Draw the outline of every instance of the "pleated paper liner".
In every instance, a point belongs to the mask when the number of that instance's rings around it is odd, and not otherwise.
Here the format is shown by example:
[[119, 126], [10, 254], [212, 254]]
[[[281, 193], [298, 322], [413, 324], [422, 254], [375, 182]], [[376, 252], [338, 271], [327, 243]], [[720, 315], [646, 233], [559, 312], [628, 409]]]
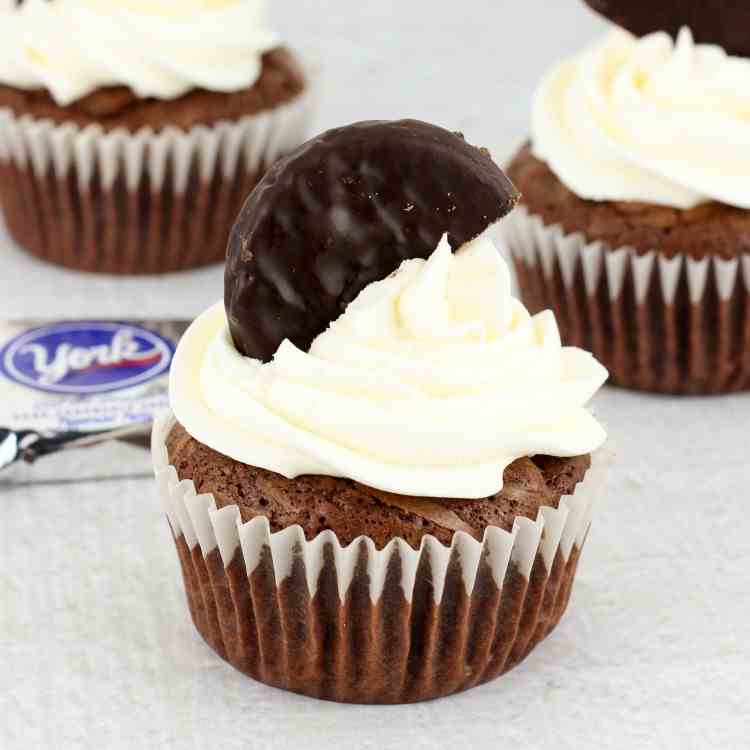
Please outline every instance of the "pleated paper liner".
[[714, 256], [696, 260], [686, 255], [669, 257], [654, 250], [643, 255], [628, 247], [614, 249], [601, 242], [589, 242], [581, 233], [565, 234], [559, 225], [545, 225], [541, 218], [520, 207], [502, 223], [503, 237], [513, 256], [523, 301], [532, 313], [551, 308], [557, 317], [564, 343], [589, 350], [609, 369], [611, 384], [647, 391], [677, 394], [720, 394], [750, 389], [750, 254], [729, 260]]
[[175, 422], [170, 414], [155, 424], [152, 447], [157, 483], [177, 548], [193, 622], [207, 643], [224, 659], [250, 677], [276, 687], [326, 700], [371, 704], [409, 703], [445, 696], [487, 682], [515, 666], [556, 626], [567, 607], [581, 551], [590, 525], [592, 504], [602, 488], [609, 462], [607, 448], [594, 455], [591, 468], [573, 496], [562, 497], [559, 508], [543, 507], [535, 521], [517, 518], [512, 533], [489, 527], [481, 543], [459, 531], [449, 548], [427, 536], [418, 551], [396, 538], [380, 551], [371, 539], [363, 536], [344, 548], [330, 530], [308, 542], [298, 525], [273, 534], [265, 517], [242, 524], [237, 506], [218, 509], [212, 495], [197, 495], [192, 481], [181, 481], [175, 468], [169, 464], [165, 440]]
[[74, 269], [117, 274], [159, 273], [186, 269], [224, 260], [229, 232], [249, 192], [275, 160], [304, 141], [313, 97], [309, 90], [284, 104], [241, 120], [183, 130], [171, 127], [156, 132], [148, 127], [132, 133], [122, 129], [106, 132], [96, 124], [85, 128], [26, 117], [15, 118], [9, 109], [0, 109], [0, 201], [10, 233], [19, 245], [42, 259]]

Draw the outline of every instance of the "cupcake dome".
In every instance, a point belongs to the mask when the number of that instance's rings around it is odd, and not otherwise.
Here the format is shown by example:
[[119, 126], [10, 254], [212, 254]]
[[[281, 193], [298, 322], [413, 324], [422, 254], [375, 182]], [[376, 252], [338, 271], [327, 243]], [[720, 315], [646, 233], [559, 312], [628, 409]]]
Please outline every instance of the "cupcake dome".
[[77, 269], [115, 273], [152, 273], [183, 269], [222, 259], [230, 227], [246, 195], [274, 160], [301, 142], [310, 107], [307, 79], [295, 58], [263, 24], [263, 2], [239, 0], [219, 5], [206, 1], [185, 3], [73, 0], [47, 3], [43, 0], [26, 0], [19, 9], [5, 12], [0, 30], [0, 202], [12, 235], [19, 244], [44, 259]]

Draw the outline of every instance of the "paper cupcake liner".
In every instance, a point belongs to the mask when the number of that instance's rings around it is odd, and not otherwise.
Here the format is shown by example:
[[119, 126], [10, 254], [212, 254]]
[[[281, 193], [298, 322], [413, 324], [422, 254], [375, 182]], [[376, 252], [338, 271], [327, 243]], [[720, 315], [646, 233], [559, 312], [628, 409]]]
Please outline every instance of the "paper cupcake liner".
[[567, 607], [579, 558], [590, 524], [593, 501], [601, 490], [610, 460], [606, 448], [594, 455], [591, 467], [573, 495], [562, 498], [558, 509], [543, 507], [535, 521], [517, 517], [512, 532], [489, 527], [481, 543], [459, 531], [448, 548], [429, 535], [417, 551], [399, 537], [379, 551], [372, 539], [362, 536], [344, 548], [330, 530], [307, 542], [299, 525], [272, 534], [265, 516], [242, 523], [237, 505], [218, 509], [213, 495], [197, 495], [193, 481], [180, 480], [176, 468], [169, 464], [166, 439], [175, 422], [170, 414], [155, 424], [152, 442], [153, 459], [159, 491], [176, 543], [193, 622], [207, 643], [233, 666], [260, 682], [313, 697], [344, 702], [375, 704], [416, 702], [448, 695], [487, 682], [516, 665], [555, 627]]
[[556, 313], [564, 343], [589, 350], [610, 370], [612, 384], [647, 391], [680, 394], [718, 394], [750, 389], [750, 254], [729, 260], [714, 256], [696, 260], [688, 255], [667, 256], [657, 250], [641, 255], [630, 247], [612, 248], [602, 242], [590, 241], [582, 233], [566, 234], [559, 225], [545, 225], [541, 218], [520, 207], [503, 222], [503, 237], [513, 257], [523, 301], [532, 312], [551, 309]]
[[308, 90], [291, 101], [270, 110], [235, 121], [183, 130], [171, 126], [158, 131], [146, 127], [134, 133], [121, 129], [106, 132], [99, 124], [81, 128], [75, 125], [15, 116], [9, 109], [0, 109], [0, 200], [10, 233], [21, 246], [45, 260], [79, 270], [129, 274], [175, 271], [223, 260], [229, 232], [249, 192], [277, 158], [303, 142], [311, 108], [311, 94]]

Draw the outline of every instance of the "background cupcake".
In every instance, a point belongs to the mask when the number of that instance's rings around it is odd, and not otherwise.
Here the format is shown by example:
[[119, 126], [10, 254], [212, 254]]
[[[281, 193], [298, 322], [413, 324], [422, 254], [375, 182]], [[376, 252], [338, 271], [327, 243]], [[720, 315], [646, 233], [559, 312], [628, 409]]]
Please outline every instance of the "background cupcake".
[[605, 467], [601, 450], [606, 434], [585, 406], [608, 375], [587, 352], [562, 347], [554, 317], [548, 312], [532, 317], [511, 294], [510, 271], [492, 243], [478, 235], [513, 207], [517, 193], [486, 153], [467, 145], [461, 137], [421, 122], [363, 123], [323, 134], [275, 166], [246, 203], [229, 243], [225, 298], [196, 319], [181, 341], [169, 376], [172, 415], [156, 426], [152, 442], [156, 476], [177, 547], [193, 620], [205, 641], [236, 668], [268, 684], [320, 698], [361, 703], [404, 703], [440, 697], [489, 681], [517, 664], [556, 626], [566, 608]]
[[309, 111], [308, 81], [294, 56], [264, 24], [263, 3], [258, 0], [159, 2], [72, 0], [53, 2], [26, 0], [18, 10], [4, 11], [0, 25], [0, 201], [10, 232], [19, 244], [44, 259], [74, 268], [113, 273], [149, 273], [178, 270], [223, 259], [230, 226], [245, 197], [271, 163], [302, 140]]
[[745, 115], [750, 104], [750, 60], [729, 56], [717, 46], [696, 45], [689, 29], [683, 28], [676, 40], [658, 31], [640, 39], [623, 30], [613, 30], [602, 42], [551, 70], [535, 96], [532, 139], [513, 159], [507, 171], [524, 196], [521, 206], [507, 226], [506, 238], [513, 254], [523, 299], [535, 311], [550, 307], [557, 313], [564, 341], [589, 348], [610, 370], [612, 383], [647, 390], [680, 393], [715, 393], [750, 389], [750, 204], [746, 184], [750, 168], [750, 132]]

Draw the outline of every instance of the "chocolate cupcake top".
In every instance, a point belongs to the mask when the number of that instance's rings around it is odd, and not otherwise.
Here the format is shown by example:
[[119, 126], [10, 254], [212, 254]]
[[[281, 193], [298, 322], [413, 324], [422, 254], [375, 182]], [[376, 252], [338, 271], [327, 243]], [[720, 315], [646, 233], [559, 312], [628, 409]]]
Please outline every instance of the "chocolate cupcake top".
[[251, 87], [260, 76], [263, 55], [278, 45], [278, 38], [264, 26], [264, 0], [67, 0], [52, 3], [47, 0], [26, 0], [17, 8], [0, 13], [0, 83], [21, 89], [43, 89], [49, 92], [58, 105], [65, 106], [105, 87], [125, 86], [141, 98], [174, 99], [194, 89], [232, 93]]
[[[308, 342], [306, 335], [293, 341], [298, 331], [294, 317], [271, 360], [264, 363], [266, 338], [246, 356], [236, 347], [224, 305], [218, 303], [195, 322], [182, 341], [173, 362], [170, 395], [175, 416], [192, 437], [225, 456], [290, 478], [306, 474], [349, 478], [380, 491], [424, 497], [480, 498], [495, 494], [502, 486], [504, 470], [517, 458], [539, 454], [563, 457], [587, 454], [602, 445], [606, 434], [585, 407], [607, 376], [606, 371], [586, 352], [562, 347], [555, 319], [549, 311], [533, 318], [511, 294], [509, 270], [492, 243], [481, 237], [452, 250], [449, 240], [452, 224], [450, 212], [441, 213], [444, 235], [424, 260], [421, 243], [416, 239], [414, 257], [401, 261], [368, 230], [375, 221], [367, 211], [357, 226], [357, 213], [346, 211], [351, 258], [364, 258], [368, 247], [381, 277], [363, 281], [361, 291]], [[304, 257], [287, 266], [283, 243], [274, 246], [274, 234], [248, 232], [241, 248], [248, 274], [259, 273], [252, 260], [268, 251], [267, 241], [277, 254], [275, 288], [294, 304], [294, 289], [316, 290], [315, 285], [295, 286], [295, 274], [313, 274]], [[422, 163], [425, 177], [386, 186], [393, 197], [401, 190], [404, 203], [438, 199], [440, 190], [452, 190], [443, 178], [455, 169], [455, 154], [440, 149]], [[516, 198], [506, 179], [495, 183], [495, 206], [488, 210], [485, 226], [475, 225], [469, 238], [508, 210]], [[432, 126], [421, 125], [414, 141], [404, 140], [388, 154], [388, 161], [410, 161], [413, 151], [425, 155], [424, 142]], [[259, 215], [286, 204], [288, 191], [255, 191], [250, 199]], [[464, 165], [463, 189], [482, 193], [487, 166]], [[335, 143], [342, 144], [342, 161], [348, 161], [349, 131], [323, 139], [328, 158], [335, 161]], [[293, 186], [306, 174], [299, 161], [290, 159], [276, 178]], [[307, 196], [322, 216], [336, 208], [337, 197], [313, 192]], [[397, 236], [411, 223], [391, 212], [381, 218]], [[290, 237], [298, 214], [287, 209], [281, 213]], [[253, 318], [241, 318], [234, 320], [239, 331], [252, 329]], [[369, 159], [367, 168], [388, 171], [388, 163]], [[264, 294], [270, 310], [278, 310], [278, 299]], [[299, 300], [300, 309], [319, 304], [312, 298]], [[329, 259], [346, 269], [344, 254]], [[299, 220], [306, 227], [307, 210], [300, 207]], [[247, 282], [228, 275], [227, 285]], [[311, 259], [319, 257], [311, 237]], [[368, 173], [360, 163], [357, 174]]]
[[747, 119], [750, 102], [750, 60], [730, 56], [720, 47], [696, 44], [689, 28], [682, 28], [675, 41], [668, 33], [656, 32], [639, 39], [624, 30], [614, 29], [602, 42], [555, 67], [545, 78], [535, 96], [533, 119], [533, 154], [547, 163], [562, 183], [578, 197], [594, 201], [621, 201], [654, 204], [686, 210], [712, 200], [742, 209], [750, 208], [746, 182], [750, 169], [750, 124]]

